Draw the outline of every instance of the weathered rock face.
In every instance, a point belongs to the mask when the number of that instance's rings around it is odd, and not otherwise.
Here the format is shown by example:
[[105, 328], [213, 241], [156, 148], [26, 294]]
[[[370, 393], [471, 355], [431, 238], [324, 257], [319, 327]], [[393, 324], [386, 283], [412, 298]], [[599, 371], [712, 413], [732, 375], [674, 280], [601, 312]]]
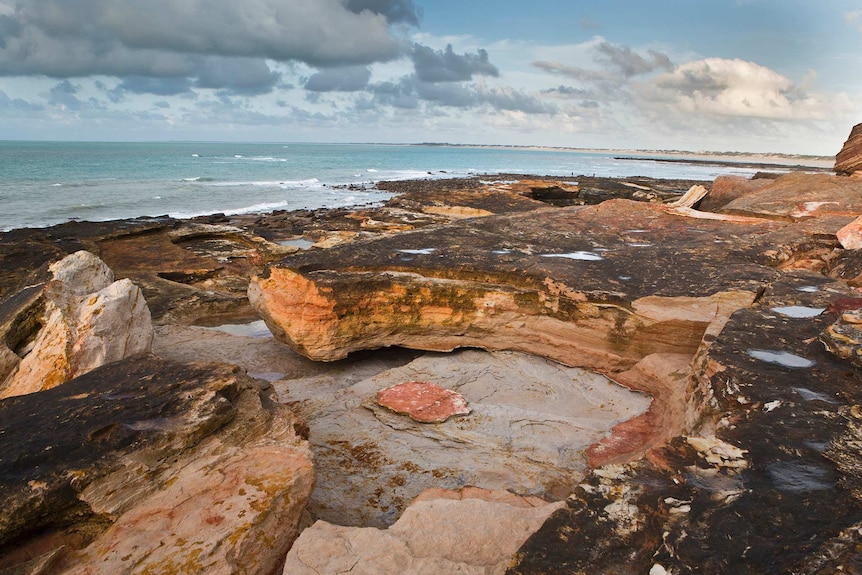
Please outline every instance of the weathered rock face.
[[33, 559], [52, 564], [47, 573], [256, 573], [265, 575], [276, 571], [296, 533], [299, 520], [315, 478], [306, 444], [294, 435], [292, 414], [269, 400], [267, 390], [231, 366], [220, 364], [178, 364], [141, 354], [97, 369], [54, 389], [0, 401], [0, 501], [5, 512], [0, 517], [0, 569]]
[[521, 549], [510, 574], [628, 573], [798, 573], [815, 574], [855, 572], [860, 560], [858, 528], [862, 519], [862, 498], [858, 489], [862, 459], [859, 446], [862, 371], [826, 350], [819, 340], [847, 306], [859, 306], [859, 295], [842, 284], [811, 274], [796, 273], [773, 282], [755, 306], [736, 313], [704, 355], [694, 375], [712, 408], [706, 424], [648, 453], [646, 459], [627, 465], [609, 466], [595, 470], [567, 503], [567, 508], [555, 514]]
[[836, 172], [847, 174], [852, 174], [855, 172], [862, 171], [862, 122], [853, 127], [850, 134], [841, 151], [837, 154], [834, 168]]
[[24, 290], [4, 304], [0, 328], [4, 351], [0, 374], [0, 398], [40, 391], [53, 387], [102, 365], [151, 349], [154, 333], [149, 311], [140, 289], [127, 279], [114, 282], [113, 273], [100, 259], [86, 251], [79, 251], [48, 267], [52, 277], [45, 284]]
[[[583, 451], [606, 435], [611, 428], [646, 411], [650, 398], [612, 383], [602, 376], [525, 354], [463, 350], [450, 354], [425, 354], [408, 363], [352, 382], [334, 374], [273, 382], [280, 399], [307, 423], [319, 480], [308, 506], [312, 516], [340, 525], [385, 527], [395, 521], [410, 502], [427, 488], [459, 489], [471, 485], [555, 499], [566, 498], [587, 470]], [[438, 424], [421, 423], [377, 404], [377, 393], [395, 384], [413, 380], [432, 381], [465, 397], [473, 412]]]
[[549, 504], [537, 498], [522, 498], [506, 492], [492, 492], [475, 489], [466, 489], [461, 492], [445, 492], [438, 490], [424, 494], [406, 510], [396, 523], [386, 529], [343, 527], [320, 521], [304, 531], [289, 552], [283, 575], [311, 575], [347, 572], [356, 567], [363, 572], [384, 575], [399, 575], [407, 573], [453, 573], [483, 575], [502, 575], [515, 552], [531, 533], [538, 529], [549, 515], [564, 503]]
[[313, 359], [330, 360], [346, 356], [350, 351], [394, 345], [442, 351], [469, 345], [489, 349], [516, 349], [551, 357], [566, 364], [617, 372], [629, 368], [650, 353], [694, 353], [707, 326], [753, 297], [772, 271], [749, 263], [756, 254], [756, 238], [782, 227], [767, 221], [744, 221], [746, 238], [739, 238], [740, 222], [682, 216], [661, 206], [616, 200], [593, 207], [533, 211], [523, 215], [485, 218], [463, 225], [424, 230], [322, 252], [301, 254], [272, 267], [250, 284], [249, 297], [276, 337]]

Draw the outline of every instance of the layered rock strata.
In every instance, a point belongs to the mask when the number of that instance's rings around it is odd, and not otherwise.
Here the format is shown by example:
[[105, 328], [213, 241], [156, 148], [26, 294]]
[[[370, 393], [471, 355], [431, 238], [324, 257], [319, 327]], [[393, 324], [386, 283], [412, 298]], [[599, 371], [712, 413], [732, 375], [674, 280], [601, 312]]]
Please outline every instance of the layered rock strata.
[[221, 364], [181, 364], [141, 355], [101, 367], [54, 389], [0, 401], [0, 502], [5, 512], [0, 517], [0, 569], [16, 566], [26, 572], [41, 563], [40, 573], [253, 573], [267, 575], [278, 569], [297, 531], [300, 518], [315, 480], [307, 444], [294, 434], [295, 420], [285, 407], [271, 403], [267, 389], [246, 376], [237, 368]]
[[853, 127], [847, 140], [840, 151], [836, 156], [834, 168], [836, 172], [847, 174], [853, 174], [862, 171], [862, 122]]

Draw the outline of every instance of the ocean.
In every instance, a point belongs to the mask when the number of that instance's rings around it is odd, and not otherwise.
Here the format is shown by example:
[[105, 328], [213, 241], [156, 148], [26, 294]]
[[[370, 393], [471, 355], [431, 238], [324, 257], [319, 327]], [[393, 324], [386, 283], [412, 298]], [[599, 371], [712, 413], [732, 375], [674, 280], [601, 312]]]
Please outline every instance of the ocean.
[[613, 153], [590, 153], [573, 151], [427, 145], [197, 143], [178, 142], [152, 143], [28, 142], [0, 141], [0, 232], [23, 227], [43, 227], [73, 220], [103, 221], [112, 219], [167, 215], [182, 218], [221, 212], [233, 214], [370, 204], [386, 200], [391, 194], [374, 189], [374, 183], [382, 180], [449, 177], [504, 173], [549, 175], [569, 180], [580, 174], [614, 177], [639, 176], [711, 180], [721, 174], [753, 175], [754, 169], [693, 164], [614, 159]]

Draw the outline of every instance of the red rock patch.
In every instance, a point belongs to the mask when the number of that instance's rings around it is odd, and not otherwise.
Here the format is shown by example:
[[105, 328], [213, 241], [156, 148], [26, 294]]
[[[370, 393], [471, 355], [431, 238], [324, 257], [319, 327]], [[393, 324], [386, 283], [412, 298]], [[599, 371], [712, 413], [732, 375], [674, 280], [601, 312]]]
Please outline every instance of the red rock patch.
[[441, 423], [455, 415], [468, 415], [471, 411], [465, 398], [456, 392], [446, 389], [429, 382], [412, 381], [403, 383], [380, 390], [377, 394], [376, 399], [378, 404], [400, 414], [406, 415], [419, 422], [426, 423]]

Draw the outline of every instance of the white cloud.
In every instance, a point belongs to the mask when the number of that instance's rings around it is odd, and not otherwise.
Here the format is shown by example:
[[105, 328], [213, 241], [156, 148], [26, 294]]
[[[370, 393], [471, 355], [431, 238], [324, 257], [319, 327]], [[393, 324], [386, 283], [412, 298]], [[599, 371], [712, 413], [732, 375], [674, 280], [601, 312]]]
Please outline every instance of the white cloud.
[[683, 64], [671, 72], [662, 74], [638, 87], [638, 95], [648, 105], [658, 105], [670, 110], [690, 114], [783, 120], [823, 120], [833, 113], [823, 96], [808, 93], [784, 76], [764, 66], [737, 59], [708, 58]]

